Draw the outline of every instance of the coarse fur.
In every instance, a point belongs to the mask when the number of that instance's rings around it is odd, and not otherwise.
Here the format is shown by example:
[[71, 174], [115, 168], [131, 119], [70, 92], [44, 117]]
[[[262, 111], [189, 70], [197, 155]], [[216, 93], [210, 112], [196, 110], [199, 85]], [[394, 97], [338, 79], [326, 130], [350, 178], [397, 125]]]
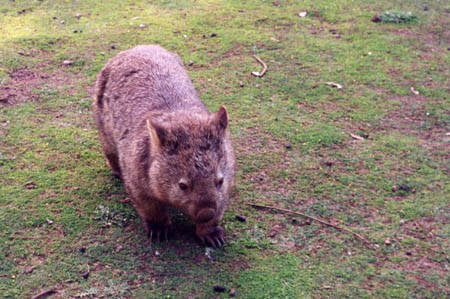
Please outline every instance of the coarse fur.
[[228, 130], [228, 117], [226, 109], [222, 107], [212, 115], [202, 102], [178, 56], [156, 45], [136, 47], [120, 53], [109, 61], [99, 74], [96, 85], [93, 111], [104, 153], [114, 174], [122, 178], [134, 206], [145, 224], [150, 237], [155, 233], [166, 232], [170, 222], [167, 212], [167, 205], [175, 206], [189, 215], [196, 224], [196, 232], [199, 238], [214, 245], [223, 244], [223, 229], [218, 225], [229, 202], [230, 192], [234, 183], [235, 162]]

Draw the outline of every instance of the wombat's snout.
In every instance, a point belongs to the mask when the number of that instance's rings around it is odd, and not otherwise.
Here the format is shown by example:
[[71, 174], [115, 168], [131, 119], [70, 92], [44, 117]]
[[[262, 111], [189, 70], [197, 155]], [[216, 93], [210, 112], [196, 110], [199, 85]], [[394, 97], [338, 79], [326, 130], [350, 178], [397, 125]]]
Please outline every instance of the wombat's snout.
[[201, 210], [197, 213], [196, 221], [197, 219], [197, 222], [208, 222], [214, 218], [215, 216], [215, 210], [210, 208], [206, 208]]

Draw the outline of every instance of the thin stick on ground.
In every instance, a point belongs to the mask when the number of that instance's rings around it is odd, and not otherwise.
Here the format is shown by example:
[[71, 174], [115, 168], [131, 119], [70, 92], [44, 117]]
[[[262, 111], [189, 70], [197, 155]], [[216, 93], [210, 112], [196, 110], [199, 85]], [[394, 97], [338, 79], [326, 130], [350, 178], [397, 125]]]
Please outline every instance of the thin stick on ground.
[[253, 56], [263, 67], [263, 71], [261, 73], [257, 72], [252, 72], [252, 75], [258, 77], [263, 77], [267, 70], [267, 66], [258, 56], [254, 55]]
[[56, 293], [56, 290], [54, 289], [47, 289], [43, 291], [36, 295], [31, 298], [34, 299], [40, 299], [46, 297], [55, 293]]
[[269, 206], [260, 205], [249, 203], [246, 204], [256, 208], [261, 208], [273, 210], [292, 214], [301, 216], [318, 222], [323, 224], [334, 228], [338, 230], [347, 232], [351, 234], [357, 238], [365, 243], [368, 248], [373, 249], [373, 247], [370, 241], [364, 237], [357, 233], [349, 229], [330, 223], [318, 218], [304, 214], [304, 213], [294, 211], [286, 209], [273, 207]]

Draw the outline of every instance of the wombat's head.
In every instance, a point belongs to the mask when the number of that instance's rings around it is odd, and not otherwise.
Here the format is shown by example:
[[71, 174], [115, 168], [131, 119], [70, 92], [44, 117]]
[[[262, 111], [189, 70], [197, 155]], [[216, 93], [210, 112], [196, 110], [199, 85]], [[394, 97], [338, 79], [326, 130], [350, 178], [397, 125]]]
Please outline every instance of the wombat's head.
[[221, 107], [215, 114], [210, 115], [180, 112], [167, 113], [152, 117], [146, 124], [149, 131], [152, 156], [153, 160], [149, 168], [150, 187], [153, 193], [161, 200], [182, 209], [197, 223], [213, 223], [219, 221], [223, 215], [234, 179], [234, 160], [231, 145], [227, 136], [228, 116], [225, 108]]

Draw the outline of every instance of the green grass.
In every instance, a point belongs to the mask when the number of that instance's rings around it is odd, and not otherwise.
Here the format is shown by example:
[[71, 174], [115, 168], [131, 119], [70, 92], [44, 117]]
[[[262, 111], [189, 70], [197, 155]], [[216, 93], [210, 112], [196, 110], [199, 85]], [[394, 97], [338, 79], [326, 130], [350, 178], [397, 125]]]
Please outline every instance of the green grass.
[[[449, 181], [450, 106], [448, 81], [449, 71], [448, 5], [445, 1], [389, 0], [245, 1], [189, 0], [139, 1], [56, 1], [7, 1], [0, 2], [0, 97], [13, 94], [10, 105], [0, 101], [0, 293], [7, 298], [31, 297], [46, 289], [54, 289], [59, 297], [203, 298], [215, 296], [227, 299], [230, 288], [241, 298], [293, 298], [342, 297], [445, 298], [449, 293], [448, 256], [449, 251], [450, 211], [448, 207]], [[191, 221], [177, 211], [173, 211], [174, 228], [168, 244], [148, 244], [141, 221], [132, 207], [123, 201], [127, 196], [121, 182], [113, 177], [105, 162], [91, 115], [91, 94], [97, 73], [111, 56], [136, 45], [157, 43], [181, 56], [191, 77], [206, 104], [212, 111], [225, 104], [229, 112], [238, 168], [234, 200], [223, 221], [227, 237], [227, 247], [208, 253], [195, 238]], [[258, 203], [302, 212], [349, 228], [371, 240], [373, 251], [349, 234], [301, 218], [253, 208], [246, 203]], [[372, 23], [372, 16], [388, 11], [411, 11], [417, 21], [404, 23]], [[265, 77], [252, 77], [250, 72], [262, 70], [252, 55], [257, 55], [269, 65]], [[227, 288], [223, 294], [213, 292], [215, 284]], [[343, 85], [339, 90], [325, 84], [331, 81]], [[247, 217], [245, 224], [236, 220], [237, 214]], [[62, 66], [64, 60], [73, 60], [72, 66]], [[307, 11], [307, 17], [299, 18], [300, 11]], [[353, 139], [350, 134], [361, 136], [364, 140]], [[411, 86], [420, 93], [414, 96]]]

